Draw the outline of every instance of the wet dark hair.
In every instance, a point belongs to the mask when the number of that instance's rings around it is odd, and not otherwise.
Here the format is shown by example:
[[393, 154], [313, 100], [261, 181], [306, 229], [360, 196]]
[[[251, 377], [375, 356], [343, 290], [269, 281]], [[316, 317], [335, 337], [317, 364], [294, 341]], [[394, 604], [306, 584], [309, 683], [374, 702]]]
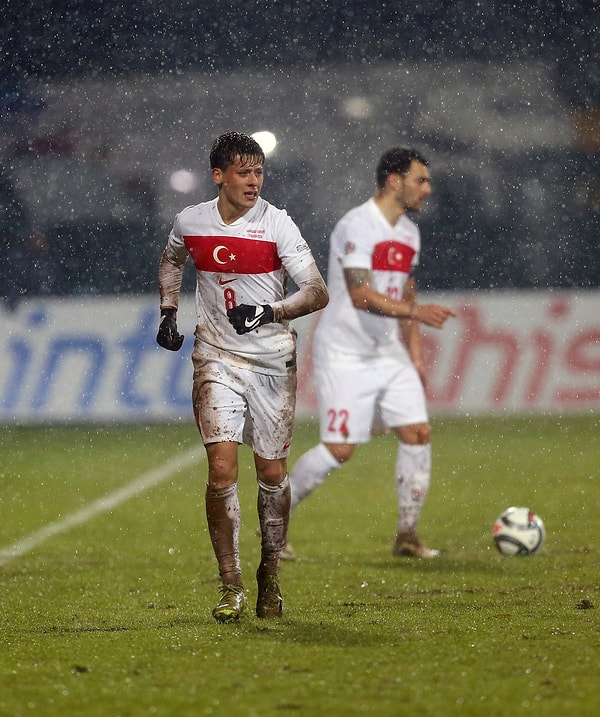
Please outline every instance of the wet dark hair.
[[414, 160], [426, 166], [430, 163], [418, 150], [398, 147], [391, 149], [384, 153], [379, 162], [376, 169], [376, 181], [379, 188], [384, 187], [387, 176], [392, 173], [396, 173], [404, 175], [409, 171], [411, 163]]
[[246, 134], [231, 131], [220, 135], [212, 144], [210, 155], [210, 163], [211, 169], [218, 168], [224, 170], [229, 166], [240, 160], [242, 164], [250, 163], [264, 163], [265, 159], [265, 154], [260, 146], [253, 138]]

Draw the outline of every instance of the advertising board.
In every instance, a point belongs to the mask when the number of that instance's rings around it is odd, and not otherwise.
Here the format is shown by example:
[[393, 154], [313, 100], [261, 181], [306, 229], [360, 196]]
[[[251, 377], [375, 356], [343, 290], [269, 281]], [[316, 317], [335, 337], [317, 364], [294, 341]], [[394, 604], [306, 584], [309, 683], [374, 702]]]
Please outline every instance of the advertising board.
[[[194, 322], [193, 296], [183, 296], [179, 313], [179, 328], [186, 337], [182, 351], [175, 353], [162, 350], [155, 341], [159, 313], [156, 297], [80, 297], [23, 301], [14, 311], [0, 310], [0, 420], [1, 424], [143, 422], [191, 419], [191, 353]], [[421, 302], [439, 302], [451, 306], [457, 314], [441, 331], [423, 328], [423, 340], [429, 372], [428, 390], [430, 414], [473, 415], [512, 413], [543, 413], [588, 412], [600, 409], [600, 291], [546, 291], [542, 292], [440, 293], [421, 296]], [[311, 356], [313, 331], [318, 315], [294, 321], [298, 333], [299, 373], [297, 416], [303, 419], [317, 416]]]

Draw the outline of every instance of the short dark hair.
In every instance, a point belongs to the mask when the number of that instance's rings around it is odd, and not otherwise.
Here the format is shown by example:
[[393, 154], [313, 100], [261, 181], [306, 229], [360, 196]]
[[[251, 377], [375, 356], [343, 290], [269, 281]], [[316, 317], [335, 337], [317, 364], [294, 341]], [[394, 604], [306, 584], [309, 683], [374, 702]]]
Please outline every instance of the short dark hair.
[[380, 188], [384, 187], [387, 176], [392, 173], [397, 173], [404, 175], [409, 171], [411, 163], [414, 160], [428, 167], [429, 162], [418, 150], [399, 147], [389, 150], [383, 154], [376, 168], [376, 176], [377, 186]]
[[244, 164], [248, 162], [264, 163], [265, 159], [264, 152], [258, 143], [249, 135], [232, 131], [229, 131], [219, 136], [212, 144], [210, 155], [210, 163], [211, 169], [218, 168], [224, 170], [230, 165], [235, 163], [239, 160]]

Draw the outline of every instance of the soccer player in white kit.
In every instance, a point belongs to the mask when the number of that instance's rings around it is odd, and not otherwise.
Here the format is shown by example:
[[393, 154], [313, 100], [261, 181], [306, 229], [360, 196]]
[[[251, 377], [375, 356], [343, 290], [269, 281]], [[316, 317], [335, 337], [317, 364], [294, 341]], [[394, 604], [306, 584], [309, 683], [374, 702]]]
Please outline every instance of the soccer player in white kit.
[[[321, 442], [297, 460], [290, 475], [293, 509], [323, 482], [329, 474], [350, 459], [357, 444], [369, 442], [377, 425], [395, 431], [399, 441], [395, 472], [398, 502], [398, 522], [393, 554], [432, 558], [440, 552], [422, 544], [417, 535], [417, 524], [429, 486], [431, 462], [430, 429], [424, 391], [426, 377], [419, 332], [420, 322], [440, 329], [453, 312], [449, 308], [434, 304], [417, 304], [416, 285], [410, 273], [419, 261], [420, 235], [417, 225], [406, 216], [407, 211], [418, 212], [431, 191], [428, 161], [416, 150], [394, 148], [382, 155], [376, 170], [377, 189], [375, 195], [363, 204], [350, 210], [336, 225], [331, 235], [328, 271], [329, 304], [320, 317], [314, 338], [313, 360], [319, 408]], [[287, 543], [282, 558], [294, 559], [293, 547]]]
[[[286, 542], [290, 498], [287, 462], [293, 430], [296, 394], [296, 334], [288, 321], [325, 307], [329, 295], [307, 243], [289, 216], [260, 197], [265, 156], [257, 141], [245, 134], [230, 131], [215, 139], [210, 154], [212, 177], [219, 190], [216, 199], [188, 207], [177, 215], [160, 261], [159, 272], [161, 321], [156, 341], [165, 348], [178, 351], [184, 341], [177, 328], [176, 316], [185, 260], [191, 256], [197, 270], [196, 299], [197, 321], [192, 359], [194, 369], [192, 395], [194, 415], [208, 455], [208, 477], [205, 496], [208, 527], [221, 578], [221, 597], [212, 614], [219, 623], [238, 620], [246, 606], [239, 551], [240, 507], [237, 493], [239, 444], [246, 443], [253, 448], [258, 487], [258, 511], [261, 535], [261, 560], [257, 572], [256, 615], [262, 618], [278, 617], [284, 610], [278, 576], [280, 554]], [[288, 275], [295, 281], [299, 291], [287, 297], [286, 285]]]

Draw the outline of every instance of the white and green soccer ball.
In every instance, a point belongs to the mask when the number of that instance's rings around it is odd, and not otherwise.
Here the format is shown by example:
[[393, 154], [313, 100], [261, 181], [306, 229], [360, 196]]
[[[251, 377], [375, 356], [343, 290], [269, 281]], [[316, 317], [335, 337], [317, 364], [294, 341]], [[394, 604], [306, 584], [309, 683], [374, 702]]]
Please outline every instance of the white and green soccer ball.
[[543, 521], [537, 514], [527, 507], [510, 507], [499, 516], [493, 525], [493, 538], [496, 546], [500, 553], [506, 556], [527, 556], [532, 555], [538, 551], [542, 545], [546, 535]]

